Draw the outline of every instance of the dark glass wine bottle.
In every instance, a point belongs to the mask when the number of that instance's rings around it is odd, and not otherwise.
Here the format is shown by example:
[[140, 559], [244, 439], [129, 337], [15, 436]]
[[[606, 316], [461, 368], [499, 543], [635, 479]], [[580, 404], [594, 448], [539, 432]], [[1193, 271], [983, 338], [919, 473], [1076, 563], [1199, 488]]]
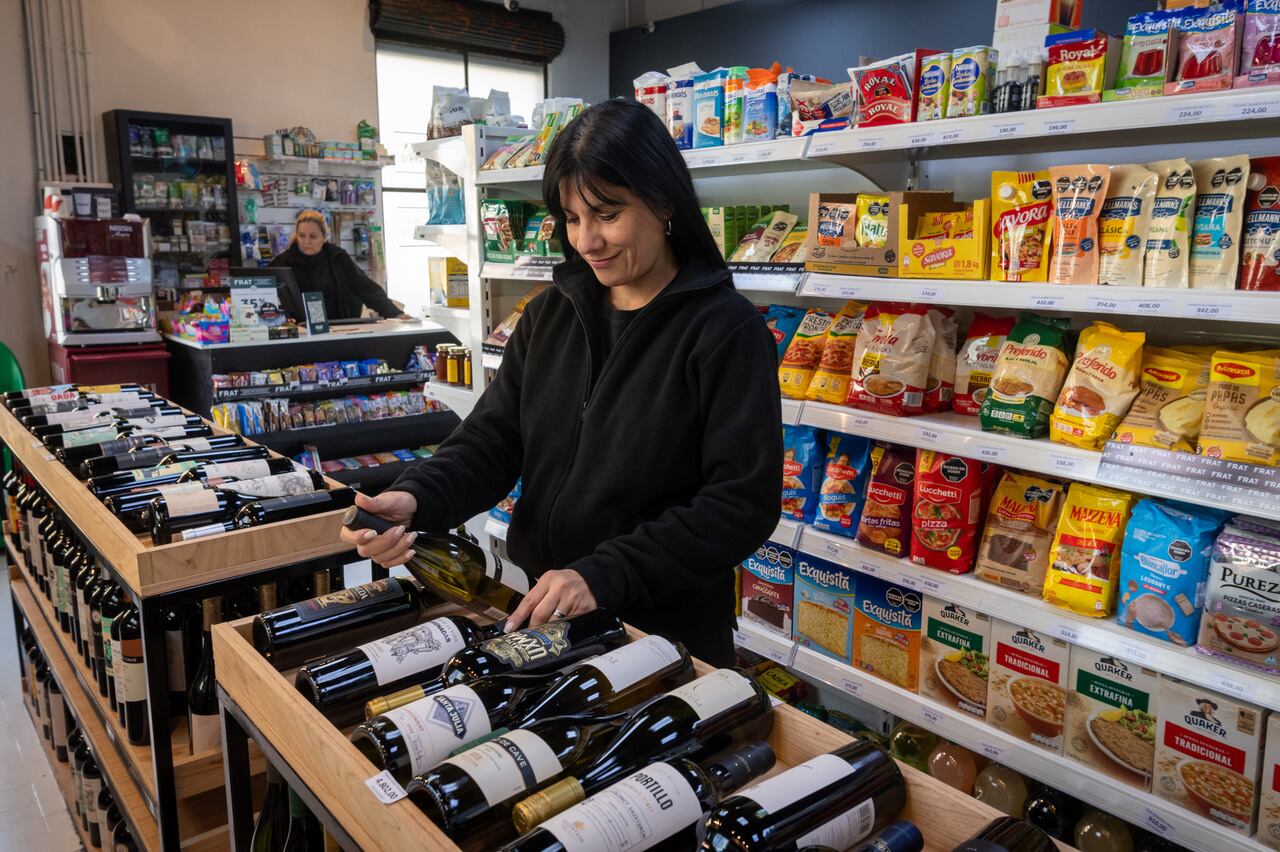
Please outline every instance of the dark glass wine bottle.
[[768, 744], [752, 743], [725, 756], [704, 769], [691, 759], [679, 758], [654, 762], [543, 823], [502, 848], [502, 852], [567, 852], [587, 848], [597, 852], [624, 852], [631, 849], [696, 849], [703, 816], [734, 790], [766, 773], [774, 766], [775, 756]]
[[[177, 406], [133, 406], [127, 408], [97, 404], [75, 411], [52, 415], [24, 417], [24, 425], [31, 433], [51, 447], [56, 446], [47, 440], [84, 429], [114, 425], [118, 428], [131, 425], [139, 429], [147, 427], [155, 429], [202, 423], [198, 417], [186, 414]], [[45, 423], [29, 423], [25, 421], [43, 419]]]
[[92, 667], [92, 629], [91, 608], [89, 602], [89, 592], [102, 575], [102, 571], [94, 558], [82, 550], [84, 567], [78, 573], [75, 583], [75, 611], [79, 626], [80, 647], [79, 651], [86, 667]]
[[112, 838], [116, 827], [124, 820], [118, 803], [113, 802], [105, 813], [100, 814], [101, 836], [103, 840], [103, 849], [114, 851], [112, 844]]
[[83, 463], [90, 459], [129, 450], [139, 446], [151, 446], [158, 442], [181, 441], [212, 436], [213, 432], [209, 425], [202, 421], [195, 424], [177, 425], [154, 430], [130, 424], [110, 427], [97, 427], [93, 430], [81, 430], [97, 432], [93, 440], [83, 435], [69, 446], [64, 439], [64, 445], [55, 451], [56, 458], [72, 470], [80, 469]]
[[751, 787], [726, 800], [708, 816], [700, 850], [740, 850], [744, 852], [822, 845], [845, 850], [897, 818], [906, 802], [906, 783], [894, 759], [880, 745], [864, 739], [804, 762], [783, 773]]
[[12, 408], [15, 403], [23, 400], [34, 404], [44, 397], [52, 397], [56, 399], [77, 399], [83, 396], [107, 393], [142, 392], [147, 390], [142, 386], [135, 383], [84, 385], [73, 383], [64, 383], [55, 385], [43, 386], [5, 392], [3, 398], [7, 407]]
[[[151, 501], [143, 514], [143, 523], [150, 529], [153, 543], [166, 545], [184, 530], [206, 526], [233, 519], [238, 511], [249, 504], [267, 502], [267, 498], [305, 495], [324, 487], [323, 479], [314, 471], [300, 470], [256, 479], [232, 482], [220, 487], [196, 487], [197, 483], [169, 486], [165, 492]], [[308, 507], [314, 504], [304, 501]]]
[[1044, 832], [1027, 822], [1013, 817], [1004, 816], [994, 820], [972, 837], [954, 848], [953, 852], [1054, 852], [1057, 848], [1051, 839]]
[[250, 852], [277, 852], [285, 843], [289, 828], [289, 793], [283, 778], [274, 765], [267, 762], [267, 787], [262, 806], [251, 839]]
[[288, 788], [287, 796], [288, 810], [288, 829], [283, 845], [279, 848], [284, 852], [316, 852], [311, 844], [309, 821], [309, 812], [305, 805], [292, 788]]
[[49, 696], [50, 740], [56, 759], [60, 762], [67, 763], [67, 755], [68, 715], [60, 686], [55, 678], [49, 677], [46, 682]]
[[88, 489], [102, 501], [111, 496], [141, 489], [176, 483], [183, 474], [197, 466], [196, 462], [182, 462], [173, 465], [122, 471], [94, 476], [87, 481]]
[[773, 719], [769, 696], [754, 680], [736, 669], [718, 669], [642, 705], [597, 759], [574, 775], [567, 775], [516, 804], [512, 810], [515, 828], [523, 833], [654, 761], [683, 757], [699, 760], [747, 742], [765, 740], [772, 729]]
[[123, 614], [125, 598], [118, 584], [112, 583], [102, 597], [100, 607], [100, 623], [103, 647], [104, 670], [106, 679], [107, 697], [112, 712], [118, 712], [117, 677], [118, 649], [112, 640], [114, 619]]
[[48, 691], [48, 685], [51, 675], [46, 661], [42, 658], [37, 661], [32, 673], [34, 680], [34, 714], [43, 738], [47, 741], [51, 740], [52, 735], [51, 724], [46, 708], [46, 702], [45, 697]]
[[120, 657], [121, 671], [117, 679], [123, 689], [120, 698], [127, 738], [132, 745], [148, 745], [150, 741], [149, 727], [147, 677], [143, 649], [140, 611], [131, 605], [112, 627], [113, 636], [118, 629], [120, 640]]
[[[290, 459], [280, 457], [213, 463], [191, 467], [178, 478], [180, 482], [233, 480], [253, 480], [294, 471], [298, 466]], [[315, 486], [316, 491], [323, 488], [323, 482], [319, 480]]]
[[87, 827], [87, 807], [83, 800], [83, 768], [91, 756], [91, 751], [86, 738], [81, 734], [69, 761], [72, 768], [73, 783], [72, 792], [75, 802], [76, 821]]
[[1071, 797], [1044, 784], [1036, 784], [1031, 795], [1024, 806], [1023, 815], [1026, 820], [1052, 837], [1071, 844], [1073, 829], [1081, 815], [1079, 802]]
[[252, 622], [253, 641], [255, 648], [278, 668], [291, 668], [306, 660], [337, 648], [385, 635], [387, 631], [399, 629], [417, 623], [424, 605], [434, 605], [435, 599], [422, 591], [414, 580], [403, 578], [389, 578], [299, 601], [259, 614]]
[[117, 825], [113, 832], [112, 840], [113, 848], [113, 852], [138, 852], [138, 846], [127, 821], [122, 819]]
[[168, 685], [168, 708], [170, 715], [180, 717], [186, 713], [187, 703], [186, 651], [187, 643], [185, 632], [186, 625], [178, 609], [162, 609], [161, 617], [165, 638], [166, 669]]
[[221, 619], [222, 598], [207, 598], [203, 603], [202, 645], [200, 663], [187, 696], [191, 754], [221, 750], [221, 736], [220, 719], [216, 691], [216, 677], [211, 634], [212, 626]]
[[113, 451], [105, 451], [98, 457], [87, 460], [81, 467], [81, 476], [86, 479], [118, 472], [151, 468], [184, 462], [211, 462], [270, 457], [268, 449], [257, 445], [247, 445], [241, 435], [229, 434], [160, 442], [152, 439], [139, 440], [132, 446], [123, 446]]
[[81, 769], [80, 775], [82, 783], [79, 795], [82, 811], [82, 827], [87, 833], [90, 823], [98, 820], [96, 805], [99, 793], [104, 785], [100, 768], [95, 757], [91, 751], [88, 758], [84, 763]]
[[168, 402], [148, 393], [124, 393], [89, 396], [78, 399], [37, 405], [23, 405], [10, 411], [29, 430], [42, 425], [65, 423], [82, 419], [85, 415], [99, 412], [134, 411], [148, 408], [173, 407]]
[[91, 641], [91, 667], [93, 675], [99, 686], [99, 692], [103, 697], [107, 697], [107, 665], [101, 621], [101, 601], [108, 594], [113, 582], [109, 576], [104, 574], [86, 591], [86, 600], [89, 605], [91, 625], [90, 637]]
[[95, 810], [97, 818], [90, 823], [89, 830], [91, 841], [90, 845], [100, 848], [103, 842], [102, 838], [106, 836], [102, 829], [106, 814], [115, 803], [114, 796], [104, 782], [99, 793]]

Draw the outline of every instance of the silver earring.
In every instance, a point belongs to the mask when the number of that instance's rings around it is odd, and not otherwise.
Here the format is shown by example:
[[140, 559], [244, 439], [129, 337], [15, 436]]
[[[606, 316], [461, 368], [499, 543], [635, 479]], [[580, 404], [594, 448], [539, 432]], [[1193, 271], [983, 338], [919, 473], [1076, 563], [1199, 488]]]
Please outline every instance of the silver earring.
[[671, 236], [672, 232], [672, 220], [668, 220], [666, 224], [666, 234]]

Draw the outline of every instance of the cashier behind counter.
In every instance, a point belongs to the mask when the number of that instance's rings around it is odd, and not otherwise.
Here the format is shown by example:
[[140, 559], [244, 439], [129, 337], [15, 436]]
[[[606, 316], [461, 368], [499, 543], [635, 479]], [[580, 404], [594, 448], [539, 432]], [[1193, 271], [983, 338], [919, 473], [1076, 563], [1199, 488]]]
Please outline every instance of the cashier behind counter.
[[[297, 215], [293, 240], [289, 248], [274, 259], [270, 265], [288, 267], [292, 272], [300, 292], [317, 291], [323, 293], [326, 315], [329, 320], [359, 318], [363, 306], [367, 306], [385, 318], [412, 319], [390, 299], [382, 288], [360, 270], [347, 252], [328, 241], [328, 228], [324, 217], [315, 210], [303, 210]], [[282, 292], [282, 300], [287, 311], [296, 318], [304, 317], [300, 295]]]

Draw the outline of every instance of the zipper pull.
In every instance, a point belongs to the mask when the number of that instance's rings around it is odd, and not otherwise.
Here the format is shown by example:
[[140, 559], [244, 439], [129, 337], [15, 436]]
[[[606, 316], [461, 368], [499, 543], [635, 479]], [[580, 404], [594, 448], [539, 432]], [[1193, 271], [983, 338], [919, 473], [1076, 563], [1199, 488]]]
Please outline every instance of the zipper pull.
[[584, 420], [587, 412], [589, 402], [586, 400], [584, 400], [580, 413], [580, 420]]

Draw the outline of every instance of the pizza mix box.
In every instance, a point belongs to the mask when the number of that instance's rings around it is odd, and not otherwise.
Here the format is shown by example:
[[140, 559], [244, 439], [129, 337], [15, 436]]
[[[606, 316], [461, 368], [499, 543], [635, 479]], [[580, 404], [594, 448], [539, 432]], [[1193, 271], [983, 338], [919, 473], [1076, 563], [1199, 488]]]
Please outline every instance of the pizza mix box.
[[920, 694], [980, 718], [985, 716], [988, 690], [990, 620], [987, 615], [966, 607], [926, 595], [923, 600], [923, 634], [920, 646]]
[[740, 575], [742, 616], [750, 620], [785, 635], [791, 634], [794, 568], [796, 557], [795, 551], [773, 542], [767, 542], [743, 563]]
[[824, 655], [846, 663], [850, 662], [853, 630], [853, 610], [857, 588], [866, 578], [858, 579], [854, 570], [798, 552], [796, 559], [793, 605], [794, 614], [792, 636], [795, 641]]
[[853, 666], [912, 692], [918, 692], [923, 602], [919, 593], [874, 577], [863, 576], [858, 578], [858, 603], [854, 620]]
[[994, 617], [991, 623], [991, 652], [987, 709], [987, 722], [1000, 730], [1053, 752], [1062, 752], [1066, 691], [1068, 683], [1070, 646], [1065, 641], [1036, 633], [1032, 630]]
[[1064, 752], [1066, 756], [1136, 788], [1148, 792], [1154, 763], [1159, 681], [1157, 672], [1080, 646], [1071, 647], [1069, 687], [1066, 704]]

